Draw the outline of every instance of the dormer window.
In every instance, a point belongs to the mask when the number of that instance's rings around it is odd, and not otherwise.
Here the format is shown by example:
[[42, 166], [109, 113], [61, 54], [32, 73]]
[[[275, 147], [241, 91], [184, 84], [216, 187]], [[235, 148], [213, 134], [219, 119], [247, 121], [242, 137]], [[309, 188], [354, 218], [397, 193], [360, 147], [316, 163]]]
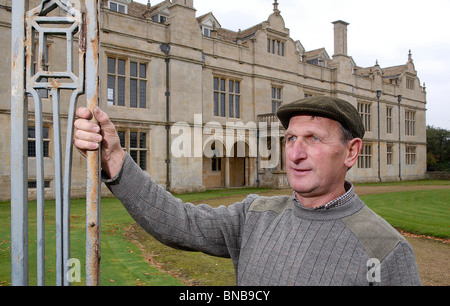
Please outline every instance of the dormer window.
[[201, 16], [197, 18], [201, 31], [202, 35], [206, 37], [213, 37], [214, 31], [216, 31], [221, 28], [220, 24], [211, 12], [206, 14]]
[[322, 49], [318, 49], [306, 52], [303, 55], [303, 59], [306, 63], [323, 67], [327, 67], [327, 63], [329, 59], [329, 57], [324, 48], [320, 48]]
[[151, 19], [155, 22], [160, 23], [165, 23], [167, 21], [168, 17], [160, 14], [155, 14], [157, 15], [153, 15]]
[[108, 8], [113, 11], [127, 14], [127, 5], [122, 4], [117, 2], [112, 1], [108, 1]]
[[317, 58], [315, 59], [307, 60], [307, 63], [323, 67], [326, 67], [327, 65], [326, 66], [327, 62], [323, 59]]
[[202, 29], [203, 35], [207, 37], [212, 37], [212, 33], [213, 29], [208, 27], [203, 26]]

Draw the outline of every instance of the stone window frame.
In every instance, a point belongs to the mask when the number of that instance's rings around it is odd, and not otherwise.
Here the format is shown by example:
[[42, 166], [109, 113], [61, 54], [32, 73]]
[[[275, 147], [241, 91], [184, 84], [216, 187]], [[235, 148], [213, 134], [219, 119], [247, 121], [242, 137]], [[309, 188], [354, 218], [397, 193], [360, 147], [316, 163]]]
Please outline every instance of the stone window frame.
[[[142, 170], [147, 171], [148, 169], [149, 155], [149, 136], [150, 134], [149, 130], [142, 129], [136, 128], [120, 128], [120, 126], [117, 130], [121, 145], [124, 151], [128, 152], [135, 162], [140, 166]], [[132, 134], [136, 134], [136, 143], [132, 148]], [[142, 140], [146, 141], [142, 147]]]
[[[106, 71], [107, 75], [106, 84], [107, 91], [106, 96], [108, 106], [125, 107], [136, 109], [148, 109], [149, 81], [149, 61], [137, 58], [130, 57], [107, 53], [107, 64]], [[132, 64], [137, 64], [137, 75], [132, 75]], [[132, 83], [136, 80], [137, 87], [135, 92], [132, 92]], [[136, 104], [132, 104], [133, 100], [133, 97], [136, 97]], [[114, 67], [113, 69], [110, 60], [114, 60]], [[140, 69], [144, 66], [143, 70]]]
[[358, 161], [357, 168], [360, 169], [370, 169], [372, 168], [373, 146], [371, 143], [369, 143], [363, 144], [361, 152], [358, 157]]
[[[242, 79], [238, 78], [220, 75], [213, 75], [213, 115], [217, 117], [239, 119], [241, 118], [242, 110]], [[231, 86], [233, 88], [231, 91]]]

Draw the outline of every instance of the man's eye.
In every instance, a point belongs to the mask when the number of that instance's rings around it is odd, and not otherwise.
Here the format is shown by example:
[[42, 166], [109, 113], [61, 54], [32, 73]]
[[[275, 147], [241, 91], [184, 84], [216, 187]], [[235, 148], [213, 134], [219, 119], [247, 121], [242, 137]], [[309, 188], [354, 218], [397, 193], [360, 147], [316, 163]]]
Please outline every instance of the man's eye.
[[290, 136], [289, 138], [288, 136], [288, 141], [291, 142], [296, 140], [298, 138], [295, 136]]
[[320, 139], [318, 137], [314, 136], [312, 137], [313, 141], [319, 141]]

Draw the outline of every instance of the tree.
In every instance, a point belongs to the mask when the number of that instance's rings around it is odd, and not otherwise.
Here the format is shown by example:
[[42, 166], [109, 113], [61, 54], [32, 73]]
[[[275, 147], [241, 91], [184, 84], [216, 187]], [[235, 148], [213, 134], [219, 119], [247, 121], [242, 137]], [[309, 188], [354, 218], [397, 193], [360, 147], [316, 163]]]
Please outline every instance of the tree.
[[445, 129], [440, 128], [436, 128], [433, 126], [427, 126], [427, 165], [428, 171], [450, 171], [450, 131]]

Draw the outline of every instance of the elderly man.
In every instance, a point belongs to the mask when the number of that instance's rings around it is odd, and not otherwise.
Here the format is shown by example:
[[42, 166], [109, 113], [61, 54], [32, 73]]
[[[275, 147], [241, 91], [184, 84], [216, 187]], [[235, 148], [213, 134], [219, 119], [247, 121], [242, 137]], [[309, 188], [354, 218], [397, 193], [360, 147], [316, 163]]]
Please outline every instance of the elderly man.
[[413, 250], [404, 238], [384, 220], [367, 207], [354, 192], [353, 185], [345, 180], [347, 171], [355, 164], [362, 146], [364, 131], [358, 112], [350, 103], [336, 98], [326, 97], [313, 97], [282, 106], [277, 114], [286, 131], [286, 170], [289, 183], [293, 190], [293, 196], [262, 197], [250, 194], [245, 200], [226, 207], [212, 208], [206, 205], [195, 206], [177, 199], [156, 184], [122, 149], [114, 126], [104, 112], [97, 108], [93, 112], [100, 125], [95, 125], [87, 120], [91, 115], [87, 109], [81, 108], [77, 110], [78, 120], [74, 123], [77, 129], [74, 144], [82, 152], [99, 149], [98, 143], [102, 142], [102, 166], [107, 186], [121, 201], [136, 222], [150, 234], [163, 243], [178, 249], [204, 252], [211, 255], [231, 258], [235, 267], [237, 285], [421, 285]]

